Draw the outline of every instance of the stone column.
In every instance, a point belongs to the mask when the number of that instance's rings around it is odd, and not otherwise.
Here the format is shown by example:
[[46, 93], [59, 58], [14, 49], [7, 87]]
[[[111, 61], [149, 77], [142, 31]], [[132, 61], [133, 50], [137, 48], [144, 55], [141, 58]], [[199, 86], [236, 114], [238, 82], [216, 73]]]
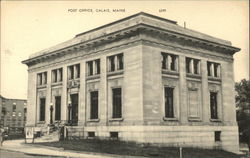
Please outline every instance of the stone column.
[[167, 55], [167, 69], [170, 70], [171, 70], [171, 56], [169, 55]]
[[115, 55], [114, 58], [115, 70], [115, 72], [118, 68], [118, 61], [117, 63], [118, 59], [117, 61], [117, 55]]
[[[201, 70], [201, 66], [200, 62], [202, 61], [198, 61], [197, 65], [198, 63], [197, 68], [198, 75], [199, 74], [201, 74], [200, 68]], [[206, 66], [206, 65], [205, 64], [205, 66]], [[206, 70], [205, 69], [205, 71], [206, 71]]]
[[96, 70], [96, 61], [91, 62], [93, 63], [93, 75], [95, 75], [97, 71]]
[[175, 59], [175, 71], [178, 71], [179, 64], [178, 66], [179, 61], [178, 63], [179, 58], [177, 56]]
[[179, 58], [179, 74], [180, 90], [179, 89], [180, 93], [179, 96], [180, 100], [180, 121], [183, 125], [184, 124], [188, 122], [187, 117], [187, 91], [186, 70], [185, 61], [185, 57], [184, 55], [180, 55]]
[[210, 96], [208, 86], [208, 80], [207, 65], [207, 61], [203, 59], [201, 61], [201, 68], [202, 84], [202, 91], [201, 89], [202, 95], [202, 118], [203, 122], [209, 122], [210, 116]]
[[[79, 101], [78, 118], [78, 125], [80, 126], [84, 126], [86, 121], [85, 119], [86, 113], [86, 75], [85, 77], [86, 73], [86, 62], [87, 61], [83, 60], [80, 65], [81, 66], [80, 69], [80, 82], [79, 97]], [[93, 64], [94, 66], [94, 61]]]
[[220, 72], [221, 67], [220, 64], [218, 64], [217, 68], [216, 72], [217, 70], [217, 77], [219, 77], [220, 79], [221, 73], [220, 75], [221, 71]]
[[74, 72], [74, 76], [73, 74], [74, 77], [72, 78], [76, 79], [77, 77], [77, 72], [76, 65], [73, 66]]
[[211, 76], [214, 77], [214, 63], [211, 63], [210, 68]]
[[99, 98], [99, 114], [100, 122], [103, 126], [104, 125], [108, 124], [108, 113], [107, 96], [107, 92], [108, 94], [107, 87], [107, 61], [106, 56], [102, 56], [100, 60], [100, 66], [101, 72], [100, 77], [100, 81]]
[[193, 75], [194, 71], [194, 63], [192, 58], [190, 61], [189, 70], [190, 68], [190, 73], [192, 73]]
[[62, 75], [62, 94], [61, 99], [62, 97], [61, 108], [61, 120], [66, 121], [67, 119], [67, 105], [68, 107], [67, 102], [67, 82], [68, 78], [67, 71], [67, 65], [65, 65], [63, 66]]

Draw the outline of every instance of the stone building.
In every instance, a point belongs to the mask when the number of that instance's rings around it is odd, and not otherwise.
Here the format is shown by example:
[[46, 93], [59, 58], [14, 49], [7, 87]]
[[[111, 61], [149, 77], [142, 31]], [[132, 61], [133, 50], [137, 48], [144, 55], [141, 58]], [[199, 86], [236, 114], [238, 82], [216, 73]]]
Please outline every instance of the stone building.
[[0, 126], [4, 127], [8, 132], [11, 135], [19, 135], [23, 133], [23, 130], [25, 126], [26, 120], [27, 115], [26, 117], [27, 108], [26, 106], [27, 100], [19, 99], [14, 99], [6, 98], [0, 95]]
[[77, 133], [85, 138], [90, 137], [107, 138], [109, 137], [127, 141], [135, 141], [141, 143], [147, 143], [160, 144], [168, 146], [187, 146], [209, 148], [219, 148], [234, 152], [238, 152], [238, 129], [236, 121], [234, 94], [234, 83], [233, 54], [241, 49], [232, 46], [231, 42], [223, 40], [179, 26], [177, 22], [152, 15], [142, 12], [77, 35], [72, 39], [32, 55], [26, 60], [22, 62], [28, 66], [28, 114], [27, 125], [39, 130], [56, 121], [66, 122], [72, 134]]

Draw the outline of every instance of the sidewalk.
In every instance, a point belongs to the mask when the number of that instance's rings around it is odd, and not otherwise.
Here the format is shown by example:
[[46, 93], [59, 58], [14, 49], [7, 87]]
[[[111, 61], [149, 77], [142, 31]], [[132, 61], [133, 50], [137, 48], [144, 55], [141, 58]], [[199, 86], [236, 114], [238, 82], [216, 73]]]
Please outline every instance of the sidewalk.
[[[26, 145], [24, 140], [9, 140], [3, 142], [3, 146], [1, 147], [0, 148], [2, 150], [7, 150], [11, 151], [20, 152], [33, 155], [54, 156], [61, 156], [69, 158], [112, 158], [131, 158], [136, 156], [130, 156], [118, 155], [97, 153], [85, 152], [78, 152], [69, 150], [65, 150], [61, 148], [50, 147], [39, 145], [27, 144]], [[143, 158], [141, 157], [136, 157], [139, 158]]]

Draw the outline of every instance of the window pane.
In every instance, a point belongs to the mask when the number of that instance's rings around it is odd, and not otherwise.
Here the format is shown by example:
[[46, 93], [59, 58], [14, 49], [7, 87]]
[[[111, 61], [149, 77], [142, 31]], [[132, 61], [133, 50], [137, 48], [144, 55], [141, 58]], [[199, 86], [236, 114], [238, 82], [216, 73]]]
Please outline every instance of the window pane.
[[174, 88], [166, 87], [165, 88], [165, 117], [169, 118], [173, 118], [174, 116], [173, 101], [173, 92]]
[[55, 99], [55, 120], [61, 120], [61, 96], [56, 96]]
[[98, 119], [98, 91], [94, 91], [90, 93], [91, 100], [90, 107], [90, 119]]
[[113, 92], [113, 118], [121, 118], [122, 116], [122, 107], [121, 92], [121, 88], [116, 88], [112, 90]]
[[215, 92], [210, 92], [210, 104], [211, 118], [214, 119], [218, 119], [217, 112], [217, 93]]
[[43, 98], [40, 98], [40, 116], [39, 120], [41, 121], [45, 121], [45, 100], [47, 99]]

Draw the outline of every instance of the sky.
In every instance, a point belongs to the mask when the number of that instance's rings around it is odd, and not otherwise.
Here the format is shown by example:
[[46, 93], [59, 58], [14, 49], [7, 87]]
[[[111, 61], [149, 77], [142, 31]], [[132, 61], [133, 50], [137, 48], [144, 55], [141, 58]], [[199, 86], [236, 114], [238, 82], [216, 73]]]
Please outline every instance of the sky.
[[[178, 22], [181, 27], [186, 21], [186, 27], [215, 37], [231, 41], [233, 46], [241, 48], [241, 51], [234, 55], [234, 63], [235, 81], [239, 81], [242, 79], [249, 79], [249, 0], [231, 1], [151, 1], [146, 1], [56, 1], [1, 1], [1, 49], [0, 94], [5, 97], [10, 98], [27, 99], [27, 87], [28, 77], [27, 66], [20, 62], [25, 60], [32, 54], [57, 44], [73, 38], [77, 34], [137, 13], [142, 11]], [[112, 9], [125, 9], [125, 12], [113, 12]], [[110, 12], [99, 12], [96, 10], [103, 10], [108, 8]], [[92, 12], [82, 12], [84, 9], [92, 9]]]

